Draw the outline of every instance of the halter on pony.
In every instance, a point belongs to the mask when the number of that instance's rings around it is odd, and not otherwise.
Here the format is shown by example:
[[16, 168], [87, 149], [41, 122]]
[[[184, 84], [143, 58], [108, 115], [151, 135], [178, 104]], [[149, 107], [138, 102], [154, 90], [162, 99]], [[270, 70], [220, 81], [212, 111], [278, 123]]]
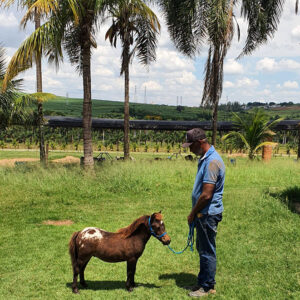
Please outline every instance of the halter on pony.
[[167, 233], [166, 231], [160, 235], [158, 236], [154, 231], [151, 225], [150, 219], [151, 221], [151, 216], [149, 216], [148, 223], [148, 224], [150, 231], [151, 235], [152, 235], [156, 238], [158, 239], [166, 235]]
[[[187, 244], [183, 250], [176, 252], [178, 251], [176, 251], [168, 245], [168, 248], [175, 254], [182, 254], [189, 246], [190, 248], [190, 250], [193, 251], [194, 239], [194, 228], [195, 226], [193, 221], [189, 226], [189, 233], [188, 235]], [[162, 237], [168, 233], [166, 231], [160, 235], [157, 235], [154, 231], [151, 225], [151, 216], [149, 216], [148, 220], [148, 224], [150, 231], [151, 235], [158, 239]]]

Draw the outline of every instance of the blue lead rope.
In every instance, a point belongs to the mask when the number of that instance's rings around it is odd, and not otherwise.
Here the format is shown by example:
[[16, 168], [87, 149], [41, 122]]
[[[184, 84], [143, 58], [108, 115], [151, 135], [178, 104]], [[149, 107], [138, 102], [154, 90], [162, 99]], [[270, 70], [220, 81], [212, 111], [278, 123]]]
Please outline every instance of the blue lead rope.
[[175, 254], [181, 254], [189, 247], [190, 247], [190, 251], [193, 251], [194, 239], [194, 228], [195, 226], [193, 221], [189, 226], [189, 232], [188, 236], [187, 243], [186, 247], [182, 250], [178, 252], [177, 252], [168, 245], [168, 248]]

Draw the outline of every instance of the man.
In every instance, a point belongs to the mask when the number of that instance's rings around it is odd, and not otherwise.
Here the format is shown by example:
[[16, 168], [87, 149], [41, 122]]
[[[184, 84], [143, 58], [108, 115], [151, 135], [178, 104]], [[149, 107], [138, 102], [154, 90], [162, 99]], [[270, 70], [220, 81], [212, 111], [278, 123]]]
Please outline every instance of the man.
[[216, 293], [214, 287], [215, 283], [216, 265], [216, 242], [215, 244], [218, 223], [222, 220], [223, 205], [222, 200], [225, 175], [225, 167], [222, 159], [213, 146], [210, 146], [207, 141], [205, 132], [198, 127], [188, 131], [186, 135], [186, 142], [181, 147], [189, 147], [191, 152], [200, 157], [198, 164], [198, 168], [192, 194], [192, 209], [187, 219], [189, 224], [194, 221], [197, 233], [196, 245], [200, 256], [200, 271], [198, 275], [198, 285], [192, 288], [188, 296], [199, 297]]

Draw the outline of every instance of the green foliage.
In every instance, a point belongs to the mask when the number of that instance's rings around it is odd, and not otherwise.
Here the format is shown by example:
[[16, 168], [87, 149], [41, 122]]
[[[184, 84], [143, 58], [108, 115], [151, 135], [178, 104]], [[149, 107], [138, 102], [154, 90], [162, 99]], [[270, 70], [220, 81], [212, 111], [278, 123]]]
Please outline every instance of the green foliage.
[[5, 142], [2, 140], [0, 140], [0, 146], [2, 150], [5, 148]]
[[224, 140], [228, 139], [239, 140], [242, 142], [249, 152], [249, 158], [254, 159], [257, 150], [265, 145], [270, 145], [274, 146], [277, 144], [270, 142], [266, 141], [271, 138], [276, 134], [271, 131], [272, 127], [283, 119], [278, 119], [269, 123], [267, 116], [264, 111], [259, 109], [255, 109], [247, 114], [242, 118], [233, 112], [235, 124], [240, 130], [236, 132], [233, 131], [225, 135], [222, 139]]

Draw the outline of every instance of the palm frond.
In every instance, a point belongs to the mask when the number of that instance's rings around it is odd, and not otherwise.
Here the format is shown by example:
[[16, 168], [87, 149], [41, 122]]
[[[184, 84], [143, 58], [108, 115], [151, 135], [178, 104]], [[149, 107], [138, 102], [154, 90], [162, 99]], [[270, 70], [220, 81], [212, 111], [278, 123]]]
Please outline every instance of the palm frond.
[[196, 52], [200, 50], [203, 43], [206, 38], [206, 17], [208, 8], [207, 1], [187, 0], [159, 0], [159, 5], [163, 12], [171, 38], [178, 50], [186, 55], [190, 57], [194, 56]]
[[56, 30], [55, 24], [51, 22], [47, 22], [40, 27], [36, 30], [24, 41], [20, 47], [16, 52], [11, 59], [7, 68], [5, 76], [3, 81], [2, 90], [4, 91], [7, 87], [9, 81], [20, 73], [30, 68], [35, 60], [36, 55], [43, 52], [42, 51], [43, 48], [45, 52], [51, 52], [53, 48], [52, 45], [53, 42], [51, 38], [55, 35]]
[[268, 38], [272, 37], [277, 29], [279, 22], [283, 9], [284, 0], [271, 0], [267, 1], [255, 0], [242, 0], [241, 13], [245, 20], [247, 20], [248, 26], [248, 32], [246, 42], [242, 52], [239, 57], [250, 54], [252, 52], [260, 45], [267, 42]]

